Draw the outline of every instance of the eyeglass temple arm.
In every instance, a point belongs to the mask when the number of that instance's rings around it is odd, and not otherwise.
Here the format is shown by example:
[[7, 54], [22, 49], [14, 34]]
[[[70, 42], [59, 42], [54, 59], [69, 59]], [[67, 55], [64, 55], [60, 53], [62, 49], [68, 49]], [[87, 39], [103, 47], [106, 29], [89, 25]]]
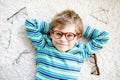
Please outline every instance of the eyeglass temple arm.
[[[97, 63], [97, 57], [95, 53], [93, 54], [92, 55], [93, 59], [94, 57], [95, 65], [97, 73], [96, 75], [100, 75], [100, 71], [98, 66]], [[95, 73], [90, 73], [93, 74]]]

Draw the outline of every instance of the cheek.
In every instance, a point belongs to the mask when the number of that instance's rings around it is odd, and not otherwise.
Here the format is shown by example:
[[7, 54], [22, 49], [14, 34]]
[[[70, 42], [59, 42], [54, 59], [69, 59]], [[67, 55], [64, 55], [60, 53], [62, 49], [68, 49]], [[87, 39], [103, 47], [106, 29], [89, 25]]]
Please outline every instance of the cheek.
[[71, 44], [71, 47], [74, 47], [75, 43], [75, 42]]
[[74, 47], [74, 46], [76, 42], [74, 41], [70, 42], [68, 42], [68, 47]]
[[51, 32], [50, 37], [52, 40], [52, 42], [56, 40], [55, 39], [52, 33]]
[[72, 41], [71, 41], [69, 46], [73, 46], [79, 41], [76, 39]]

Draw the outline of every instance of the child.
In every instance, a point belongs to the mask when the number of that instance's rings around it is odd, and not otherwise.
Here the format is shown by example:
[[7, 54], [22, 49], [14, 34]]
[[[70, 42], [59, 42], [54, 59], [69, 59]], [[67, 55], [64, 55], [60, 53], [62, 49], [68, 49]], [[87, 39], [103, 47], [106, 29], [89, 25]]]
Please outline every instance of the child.
[[[52, 19], [51, 23], [46, 22], [44, 21], [40, 21], [40, 22], [35, 19], [27, 19], [25, 22], [26, 29], [28, 38], [30, 39], [32, 43], [35, 48], [36, 52], [36, 75], [36, 80], [78, 80], [79, 73], [83, 64], [84, 60], [97, 51], [103, 48], [103, 46], [108, 40], [108, 33], [104, 31], [100, 31], [96, 29], [94, 29], [89, 26], [87, 28], [84, 34], [83, 33], [83, 25], [81, 19], [78, 14], [71, 10], [66, 10], [58, 14]], [[87, 43], [83, 44], [79, 43], [79, 39], [83, 36], [82, 35], [89, 40]]]

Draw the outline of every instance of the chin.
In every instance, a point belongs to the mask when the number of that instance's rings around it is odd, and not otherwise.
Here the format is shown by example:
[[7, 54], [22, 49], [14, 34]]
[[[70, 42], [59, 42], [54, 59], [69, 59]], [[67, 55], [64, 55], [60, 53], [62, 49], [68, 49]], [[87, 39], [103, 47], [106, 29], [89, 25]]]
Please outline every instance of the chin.
[[67, 51], [60, 50], [59, 51], [63, 53]]
[[59, 51], [64, 53], [65, 52], [69, 51], [69, 49], [65, 49], [67, 50], [63, 49], [64, 50], [59, 49], [58, 48]]
[[56, 46], [57, 50], [64, 53], [65, 52], [69, 51], [71, 48], [67, 46]]

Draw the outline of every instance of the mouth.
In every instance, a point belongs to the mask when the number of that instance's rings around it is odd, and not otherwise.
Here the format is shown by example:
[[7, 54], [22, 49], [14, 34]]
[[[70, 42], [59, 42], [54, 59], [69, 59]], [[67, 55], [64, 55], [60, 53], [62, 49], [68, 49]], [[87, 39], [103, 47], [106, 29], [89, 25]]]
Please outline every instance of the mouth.
[[56, 43], [57, 45], [66, 46], [68, 45], [66, 44], [60, 43]]

